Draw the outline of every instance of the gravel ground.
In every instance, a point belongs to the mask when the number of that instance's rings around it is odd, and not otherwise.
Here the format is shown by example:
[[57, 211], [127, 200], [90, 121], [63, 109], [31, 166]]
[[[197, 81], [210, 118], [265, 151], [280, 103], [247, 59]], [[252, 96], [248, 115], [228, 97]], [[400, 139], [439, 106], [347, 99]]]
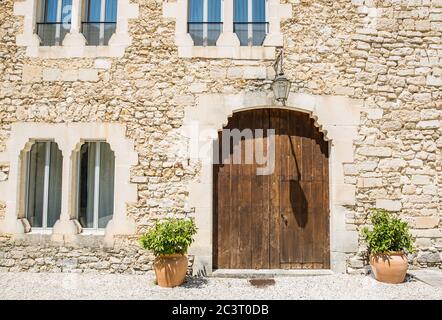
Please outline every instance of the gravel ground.
[[73, 274], [65, 273], [0, 273], [0, 299], [196, 299], [321, 299], [442, 299], [442, 289], [433, 287], [413, 279], [398, 285], [389, 285], [377, 282], [370, 276], [338, 274], [321, 276], [275, 277], [275, 284], [264, 288], [258, 288], [251, 285], [247, 279], [207, 278], [190, 278], [183, 286], [171, 289], [158, 287], [154, 283], [154, 275]]

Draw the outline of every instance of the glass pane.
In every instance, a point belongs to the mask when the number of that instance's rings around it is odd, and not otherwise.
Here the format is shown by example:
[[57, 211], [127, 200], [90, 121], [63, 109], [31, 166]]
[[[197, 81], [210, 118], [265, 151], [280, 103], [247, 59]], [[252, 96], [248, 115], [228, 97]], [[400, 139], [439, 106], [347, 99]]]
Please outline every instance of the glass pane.
[[252, 16], [253, 22], [266, 22], [265, 5], [266, 0], [253, 0], [252, 5]]
[[267, 24], [261, 23], [254, 23], [253, 26], [253, 45], [259, 46], [263, 44], [265, 38], [267, 33]]
[[188, 19], [189, 22], [203, 22], [203, 0], [189, 0]]
[[61, 22], [67, 24], [71, 23], [71, 16], [72, 4], [72, 0], [62, 0], [61, 20]]
[[207, 45], [210, 46], [215, 46], [218, 39], [221, 33], [222, 28], [222, 24], [212, 23], [210, 24], [208, 24], [208, 33], [207, 37], [208, 37], [207, 41]]
[[27, 188], [27, 196], [26, 217], [33, 228], [34, 227], [43, 227], [43, 214], [44, 184], [45, 164], [46, 142], [37, 142], [33, 144], [29, 153]]
[[115, 160], [114, 153], [111, 149], [109, 144], [104, 142], [100, 142], [100, 178], [99, 201], [99, 215], [98, 228], [105, 228], [110, 220], [112, 219], [114, 208], [114, 182]]
[[203, 23], [189, 23], [189, 29], [188, 31], [194, 42], [194, 45], [197, 46], [201, 46], [204, 44], [203, 37]]
[[234, 7], [234, 22], [248, 22], [248, 0], [235, 0]]
[[267, 33], [266, 14], [266, 0], [253, 0], [253, 5], [252, 9], [253, 21], [254, 22], [252, 30], [253, 30], [253, 38], [252, 45], [262, 45], [264, 41], [265, 37]]
[[100, 16], [101, 18], [101, 0], [89, 0], [87, 14], [87, 21], [92, 22], [99, 22], [101, 21]]
[[80, 150], [79, 177], [79, 189], [78, 218], [82, 227], [87, 228], [93, 228], [94, 198], [94, 189], [95, 167], [96, 147], [95, 143], [88, 142], [83, 144]]
[[237, 35], [240, 41], [240, 46], [247, 46], [248, 44], [249, 33], [248, 30], [249, 27], [248, 22], [248, 0], [234, 0], [234, 31]]
[[117, 0], [106, 0], [106, 4], [105, 19], [106, 22], [116, 22], [117, 16]]
[[58, 4], [58, 0], [46, 0], [45, 13], [44, 22], [57, 22], [57, 14]]
[[63, 161], [62, 154], [58, 147], [56, 143], [51, 142], [50, 151], [49, 183], [48, 215], [47, 220], [47, 227], [51, 228], [60, 217], [61, 209], [61, 202], [62, 180], [62, 167]]
[[82, 32], [86, 39], [88, 45], [94, 46], [98, 46], [100, 41], [100, 23], [83, 23], [83, 27]]
[[210, 0], [212, 1], [208, 1], [208, 22], [221, 22], [221, 0]]
[[235, 23], [234, 26], [234, 30], [238, 37], [240, 41], [240, 45], [243, 46], [247, 46], [248, 44], [248, 32], [249, 24], [245, 23]]
[[111, 37], [115, 32], [116, 28], [116, 23], [105, 23], [104, 26], [104, 32], [103, 45], [108, 45], [109, 41]]

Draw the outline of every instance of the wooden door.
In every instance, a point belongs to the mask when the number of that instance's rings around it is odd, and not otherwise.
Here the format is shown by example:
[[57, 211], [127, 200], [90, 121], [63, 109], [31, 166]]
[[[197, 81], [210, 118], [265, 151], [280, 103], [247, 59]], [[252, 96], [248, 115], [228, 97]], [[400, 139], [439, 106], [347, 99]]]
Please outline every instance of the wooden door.
[[[234, 114], [230, 119], [225, 129], [251, 130], [253, 137], [241, 140], [236, 147], [232, 145], [223, 159], [213, 167], [214, 194], [213, 245], [214, 258], [213, 263], [215, 269], [259, 269], [304, 268], [329, 268], [329, 194], [328, 171], [328, 145], [307, 114], [279, 109], [258, 109]], [[257, 148], [267, 150], [268, 138], [266, 129], [274, 129], [275, 146], [274, 169], [272, 173], [267, 175], [258, 175], [256, 170], [262, 162], [254, 156], [251, 163], [247, 163], [244, 153], [248, 143]], [[222, 155], [223, 138], [231, 140], [220, 131], [215, 155]], [[239, 164], [233, 161], [233, 150], [241, 150], [241, 160]], [[264, 129], [264, 137], [256, 135], [256, 129]]]

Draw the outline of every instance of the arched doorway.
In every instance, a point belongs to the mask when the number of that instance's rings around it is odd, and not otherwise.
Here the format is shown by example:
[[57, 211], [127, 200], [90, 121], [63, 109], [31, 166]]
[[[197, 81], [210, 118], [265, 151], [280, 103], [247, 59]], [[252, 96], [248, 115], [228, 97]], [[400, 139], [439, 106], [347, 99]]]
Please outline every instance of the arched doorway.
[[[265, 108], [233, 113], [224, 129], [237, 129], [241, 132], [250, 128], [253, 135], [237, 141], [237, 150], [241, 150], [241, 162], [234, 161], [235, 146], [230, 146], [230, 152], [225, 153], [221, 164], [213, 164], [213, 269], [330, 269], [329, 220], [329, 155], [328, 144], [308, 114], [290, 110]], [[244, 154], [247, 144], [251, 142], [254, 150], [260, 147], [266, 150], [271, 136], [266, 134], [268, 129], [274, 129], [274, 168], [270, 174], [258, 175], [256, 169], [260, 167], [255, 156], [251, 163], [246, 163]], [[222, 155], [226, 139], [231, 140], [230, 136], [226, 136], [226, 130], [219, 133], [215, 154]], [[263, 138], [256, 134], [256, 129], [265, 129]]]

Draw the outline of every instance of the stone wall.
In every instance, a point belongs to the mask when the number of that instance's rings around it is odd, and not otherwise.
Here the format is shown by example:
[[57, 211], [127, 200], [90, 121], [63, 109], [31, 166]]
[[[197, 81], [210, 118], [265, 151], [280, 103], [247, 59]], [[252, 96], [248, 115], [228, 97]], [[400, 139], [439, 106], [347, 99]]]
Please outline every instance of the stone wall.
[[[368, 209], [378, 206], [397, 212], [412, 225], [419, 251], [413, 255], [412, 264], [416, 266], [441, 266], [442, 236], [440, 213], [442, 202], [442, 111], [442, 0], [352, 0], [289, 0], [293, 7], [293, 17], [281, 23], [285, 39], [285, 72], [293, 82], [292, 92], [319, 95], [341, 95], [365, 100], [358, 137], [354, 144], [356, 161], [345, 165], [345, 182], [356, 186], [356, 205], [348, 208], [352, 213], [346, 217], [347, 227], [356, 231], [365, 223]], [[175, 22], [162, 16], [162, 0], [131, 0], [139, 5], [139, 18], [129, 23], [133, 43], [122, 58], [42, 59], [25, 57], [25, 48], [15, 46], [15, 37], [23, 29], [23, 19], [13, 15], [13, 0], [2, 0], [0, 9], [0, 151], [4, 150], [12, 122], [117, 122], [127, 124], [127, 137], [134, 140], [140, 163], [131, 170], [131, 181], [138, 184], [138, 202], [127, 207], [128, 215], [136, 220], [138, 234], [144, 231], [158, 218], [171, 215], [192, 216], [195, 210], [188, 205], [188, 184], [198, 178], [199, 165], [171, 152], [179, 140], [174, 133], [183, 123], [184, 108], [196, 104], [199, 94], [212, 93], [269, 92], [273, 76], [272, 61], [247, 61], [223, 59], [180, 59], [174, 42]], [[47, 248], [21, 240], [16, 244], [10, 240], [0, 240], [1, 267], [11, 270], [69, 270], [61, 261], [76, 255], [76, 270], [98, 269], [96, 263], [110, 272], [144, 271], [150, 269], [149, 258], [141, 254], [135, 237], [126, 240], [124, 247], [107, 249], [95, 246], [86, 246], [72, 250], [51, 245]], [[361, 243], [358, 255], [349, 258], [349, 271], [362, 268], [364, 247]], [[0, 163], [0, 181], [8, 178], [8, 164]], [[0, 202], [0, 218], [6, 205]], [[99, 261], [86, 261], [95, 256]]]
[[125, 241], [118, 241], [113, 247], [109, 248], [103, 247], [103, 236], [87, 236], [75, 244], [71, 243], [69, 245], [57, 244], [50, 240], [50, 235], [27, 235], [20, 239], [12, 239], [4, 236], [0, 238], [0, 271], [20, 272], [24, 271], [33, 272], [95, 272], [128, 273], [135, 274], [144, 273], [152, 269], [152, 265], [153, 257], [147, 253], [143, 249], [128, 245]]

